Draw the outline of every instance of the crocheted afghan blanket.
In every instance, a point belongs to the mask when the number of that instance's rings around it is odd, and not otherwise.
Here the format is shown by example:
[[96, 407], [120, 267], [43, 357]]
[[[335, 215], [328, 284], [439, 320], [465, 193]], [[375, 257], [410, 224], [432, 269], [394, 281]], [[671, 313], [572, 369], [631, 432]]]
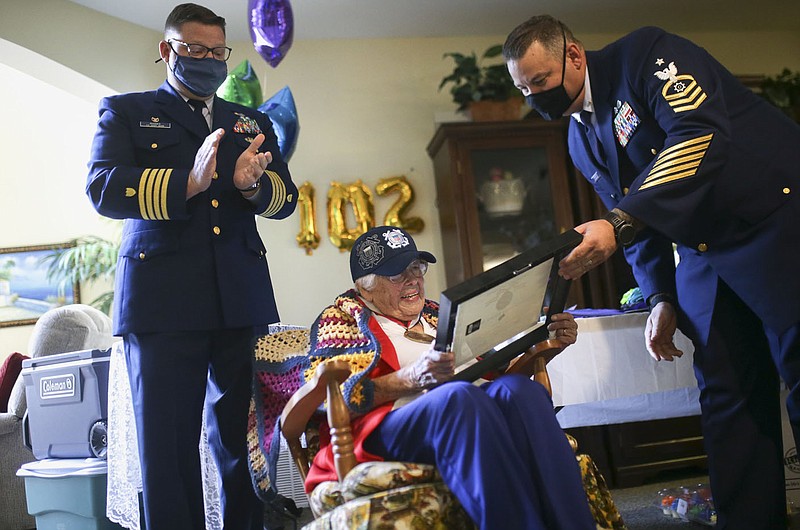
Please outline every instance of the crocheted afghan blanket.
[[[253, 388], [248, 429], [248, 448], [249, 464], [254, 487], [263, 501], [273, 499], [277, 459], [280, 451], [279, 420], [284, 407], [290, 398], [314, 373], [319, 364], [333, 358], [346, 360], [350, 364], [352, 374], [342, 385], [342, 393], [349, 408], [355, 413], [367, 412], [373, 408], [374, 386], [368, 375], [380, 360], [380, 343], [367, 326], [373, 311], [364, 306], [353, 289], [336, 298], [332, 305], [324, 309], [310, 329], [283, 329], [258, 338], [255, 349]], [[426, 299], [421, 316], [435, 328], [438, 320], [438, 303]]]

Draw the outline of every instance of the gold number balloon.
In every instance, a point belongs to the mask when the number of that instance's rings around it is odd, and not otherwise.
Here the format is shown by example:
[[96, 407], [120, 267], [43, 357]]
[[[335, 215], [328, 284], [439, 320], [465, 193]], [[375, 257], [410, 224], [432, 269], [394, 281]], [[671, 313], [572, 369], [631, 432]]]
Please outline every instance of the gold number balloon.
[[405, 176], [382, 178], [376, 186], [376, 191], [379, 196], [383, 196], [392, 193], [397, 192], [399, 196], [386, 213], [384, 220], [384, 225], [395, 226], [404, 229], [410, 233], [420, 233], [424, 227], [424, 221], [418, 217], [412, 217], [404, 218], [404, 214], [414, 201], [414, 191]]
[[[371, 191], [359, 179], [355, 183], [344, 185], [338, 182], [333, 181], [330, 186], [327, 205], [329, 240], [342, 252], [350, 251], [357, 237], [374, 226], [374, 206]], [[346, 214], [347, 203], [351, 205], [356, 224], [355, 228], [351, 229], [347, 227]]]
[[318, 247], [320, 243], [320, 236], [316, 228], [315, 188], [310, 182], [306, 181], [298, 190], [298, 203], [300, 215], [300, 230], [296, 238], [298, 245], [305, 249], [306, 255], [311, 255], [314, 249]]

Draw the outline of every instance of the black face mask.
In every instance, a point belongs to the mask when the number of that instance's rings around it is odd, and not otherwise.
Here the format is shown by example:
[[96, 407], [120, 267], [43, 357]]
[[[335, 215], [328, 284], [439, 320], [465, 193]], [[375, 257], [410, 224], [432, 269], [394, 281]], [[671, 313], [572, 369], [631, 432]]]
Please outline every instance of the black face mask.
[[564, 78], [566, 62], [566, 39], [565, 34], [562, 29], [564, 41], [563, 53], [564, 61], [562, 64], [562, 79], [559, 86], [537, 93], [526, 96], [526, 103], [540, 114], [546, 120], [551, 121], [561, 118], [567, 110], [577, 98], [580, 89], [574, 98], [570, 98], [564, 87]]

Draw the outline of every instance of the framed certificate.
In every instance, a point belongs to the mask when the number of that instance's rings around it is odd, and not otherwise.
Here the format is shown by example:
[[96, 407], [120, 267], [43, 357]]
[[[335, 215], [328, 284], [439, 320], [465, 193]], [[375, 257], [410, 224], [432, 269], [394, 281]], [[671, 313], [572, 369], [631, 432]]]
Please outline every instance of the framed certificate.
[[558, 264], [583, 238], [578, 232], [570, 230], [543, 244], [525, 251], [501, 264], [446, 290], [441, 294], [438, 325], [435, 348], [441, 351], [453, 351], [456, 359], [456, 380], [472, 381], [489, 371], [499, 368], [538, 342], [548, 338], [547, 326], [552, 315], [563, 311], [570, 284], [558, 275]]

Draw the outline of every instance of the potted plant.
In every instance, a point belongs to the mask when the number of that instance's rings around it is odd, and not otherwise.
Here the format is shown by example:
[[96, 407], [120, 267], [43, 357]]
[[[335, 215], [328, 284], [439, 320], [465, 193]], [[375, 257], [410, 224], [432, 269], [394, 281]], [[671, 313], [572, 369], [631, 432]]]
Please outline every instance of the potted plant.
[[[88, 236], [75, 239], [75, 245], [59, 249], [48, 255], [43, 259], [50, 262], [47, 271], [48, 279], [59, 281], [61, 286], [73, 285], [77, 283], [94, 282], [99, 280], [112, 281], [115, 273], [120, 243], [94, 236]], [[101, 294], [89, 304], [109, 315], [114, 295], [113, 290]]]
[[760, 84], [761, 95], [796, 121], [800, 122], [800, 72], [792, 72], [786, 67], [781, 73], [774, 77], [765, 77]]
[[450, 93], [454, 101], [458, 106], [458, 111], [467, 111], [475, 121], [519, 119], [523, 101], [508, 72], [504, 62], [495, 62], [486, 65], [486, 61], [502, 56], [502, 45], [492, 45], [486, 49], [479, 60], [475, 52], [464, 54], [452, 52], [443, 55], [453, 59], [455, 66], [452, 72], [441, 80], [439, 90], [450, 84]]

